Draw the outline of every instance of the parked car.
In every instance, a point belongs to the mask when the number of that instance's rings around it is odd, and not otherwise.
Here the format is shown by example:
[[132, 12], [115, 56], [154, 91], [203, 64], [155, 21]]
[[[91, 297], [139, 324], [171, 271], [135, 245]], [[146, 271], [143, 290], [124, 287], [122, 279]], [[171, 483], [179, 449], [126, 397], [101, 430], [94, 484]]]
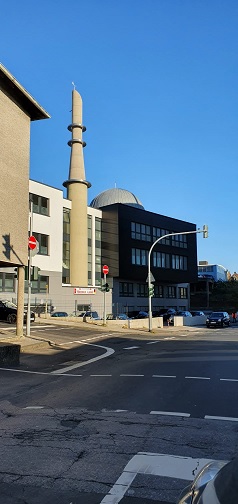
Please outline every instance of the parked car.
[[229, 462], [223, 461], [216, 461], [206, 464], [197, 475], [191, 485], [185, 488], [179, 499], [178, 504], [236, 504], [238, 501], [238, 457]]
[[191, 311], [192, 316], [204, 316], [205, 315], [203, 311]]
[[135, 317], [135, 319], [143, 319], [148, 318], [149, 314], [148, 316], [148, 312], [143, 311], [139, 311], [139, 312]]
[[101, 320], [101, 318], [99, 316], [97, 311], [84, 311], [86, 312], [82, 312], [79, 316], [80, 317], [86, 317], [96, 320]]
[[188, 317], [192, 317], [192, 316], [191, 312], [187, 311], [179, 311], [175, 312], [175, 314], [171, 315], [169, 319], [169, 322], [172, 326], [174, 323], [174, 316]]
[[68, 313], [63, 311], [55, 311], [57, 312], [53, 312], [51, 315], [51, 317], [68, 317]]
[[[10, 301], [0, 301], [0, 320], [5, 320], [10, 324], [15, 324], [17, 319], [17, 305], [16, 305]], [[23, 321], [25, 325], [26, 324], [27, 318], [27, 312], [25, 309], [24, 313], [24, 317]], [[31, 322], [35, 322], [35, 314], [32, 310], [31, 313]]]
[[230, 324], [230, 318], [228, 313], [226, 312], [213, 312], [207, 317], [206, 322], [206, 326], [209, 327], [223, 327], [224, 325], [229, 326]]
[[128, 315], [127, 315], [123, 313], [119, 314], [116, 316], [116, 319], [121, 320], [129, 320], [129, 319]]
[[[5, 300], [1, 300], [0, 303], [0, 320], [6, 320], [8, 323], [13, 324], [11, 323], [16, 323], [17, 317], [17, 305], [9, 301]], [[35, 313], [31, 311], [31, 316], [30, 318], [31, 322], [35, 322]], [[24, 318], [23, 322], [26, 323], [27, 319], [27, 312], [25, 309], [24, 314]]]
[[166, 309], [160, 309], [157, 316], [159, 317], [163, 316], [163, 321], [166, 322], [170, 317], [176, 313], [176, 310], [172, 308], [168, 308]]

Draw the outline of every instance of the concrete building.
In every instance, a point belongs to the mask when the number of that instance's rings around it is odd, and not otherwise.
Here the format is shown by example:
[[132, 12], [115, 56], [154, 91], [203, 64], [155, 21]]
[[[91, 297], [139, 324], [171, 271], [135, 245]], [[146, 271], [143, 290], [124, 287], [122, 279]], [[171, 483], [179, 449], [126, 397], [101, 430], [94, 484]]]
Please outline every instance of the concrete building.
[[7, 268], [14, 266], [18, 268], [18, 314], [17, 331], [19, 335], [22, 333], [24, 280], [24, 268], [27, 264], [28, 256], [29, 197], [29, 166], [30, 144], [30, 125], [31, 121], [49, 118], [49, 115], [2, 64], [0, 64], [0, 107], [1, 111], [0, 120], [1, 153], [0, 162], [1, 178], [0, 195], [1, 199], [0, 214], [1, 243], [0, 252], [0, 287], [3, 291], [11, 288], [12, 275]]
[[[195, 224], [147, 211], [137, 197], [127, 190], [114, 188], [104, 192], [94, 198], [89, 206], [87, 202], [87, 191], [91, 184], [86, 181], [83, 154], [85, 143], [81, 137], [85, 129], [82, 118], [82, 100], [77, 91], [73, 89], [72, 100], [72, 122], [68, 128], [72, 134], [72, 139], [68, 142], [71, 149], [69, 176], [63, 184], [67, 191], [66, 198], [62, 190], [31, 180], [29, 188], [30, 198], [32, 202], [32, 232], [39, 244], [39, 252], [32, 259], [32, 264], [31, 305], [37, 311], [42, 311], [50, 307], [70, 313], [92, 308], [102, 316], [104, 308], [104, 294], [100, 288], [103, 282], [102, 265], [109, 265], [109, 273], [107, 280], [111, 290], [106, 293], [106, 312], [115, 314], [137, 310], [148, 311], [148, 251], [155, 240], [168, 233], [193, 232], [197, 230]], [[154, 278], [154, 296], [152, 300], [153, 311], [167, 306], [185, 310], [189, 308], [189, 284], [197, 280], [197, 259], [196, 234], [166, 237], [155, 246], [152, 256], [151, 271]], [[16, 298], [17, 281], [12, 270], [8, 283], [0, 285], [0, 298]], [[25, 302], [27, 298], [27, 287], [25, 293]]]

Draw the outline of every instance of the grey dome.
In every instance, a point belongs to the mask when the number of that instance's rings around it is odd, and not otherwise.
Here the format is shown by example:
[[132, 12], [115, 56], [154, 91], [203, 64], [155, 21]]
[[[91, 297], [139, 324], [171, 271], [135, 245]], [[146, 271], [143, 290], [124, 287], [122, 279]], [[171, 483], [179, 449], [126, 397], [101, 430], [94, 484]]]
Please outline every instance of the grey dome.
[[94, 208], [101, 208], [105, 206], [114, 204], [119, 203], [131, 206], [137, 208], [144, 209], [143, 205], [137, 197], [132, 193], [124, 189], [117, 188], [113, 188], [102, 192], [91, 201], [90, 206]]

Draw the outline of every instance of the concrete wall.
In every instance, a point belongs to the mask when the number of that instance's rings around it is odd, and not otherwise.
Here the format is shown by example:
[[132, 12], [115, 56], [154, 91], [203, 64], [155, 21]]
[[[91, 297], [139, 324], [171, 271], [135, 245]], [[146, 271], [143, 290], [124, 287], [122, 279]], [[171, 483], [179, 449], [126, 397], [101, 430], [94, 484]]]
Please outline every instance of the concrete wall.
[[206, 316], [185, 317], [180, 317], [176, 316], [174, 318], [174, 327], [183, 326], [189, 326], [206, 325]]
[[[28, 216], [29, 204], [28, 200], [29, 182], [29, 163], [30, 141], [30, 117], [3, 92], [0, 92], [0, 107], [1, 111], [0, 128], [1, 147], [0, 170], [1, 174], [0, 195], [1, 202], [0, 209], [1, 234], [0, 259], [3, 263], [17, 265], [27, 265], [28, 251]], [[6, 248], [2, 243], [6, 243]]]

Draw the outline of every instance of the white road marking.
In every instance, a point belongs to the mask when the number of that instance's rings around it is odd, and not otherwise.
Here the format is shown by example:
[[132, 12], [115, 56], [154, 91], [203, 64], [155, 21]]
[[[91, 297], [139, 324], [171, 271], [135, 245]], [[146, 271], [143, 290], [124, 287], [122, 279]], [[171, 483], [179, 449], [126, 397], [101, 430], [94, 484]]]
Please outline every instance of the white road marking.
[[190, 376], [185, 376], [185, 379], [196, 379], [205, 380], [209, 380], [212, 378], [208, 377], [204, 377]]
[[121, 374], [118, 376], [123, 377], [144, 377], [144, 374]]
[[162, 341], [161, 340], [158, 340], [154, 341], [148, 342], [145, 344], [150, 345], [157, 343]]
[[112, 377], [112, 375], [110, 374], [92, 374], [89, 376], [94, 377]]
[[[75, 364], [64, 368], [60, 370], [56, 370], [51, 372], [52, 375], [62, 374], [67, 372], [73, 369], [84, 366], [102, 359], [107, 357], [114, 353], [115, 351], [111, 348], [99, 345], [95, 345], [87, 343], [84, 343], [90, 346], [95, 346], [98, 348], [106, 349], [106, 352], [100, 356], [90, 359], [87, 361], [80, 363]], [[81, 343], [79, 340], [78, 343]]]
[[186, 413], [177, 412], [161, 411], [151, 411], [150, 414], [158, 415], [162, 415], [177, 416], [186, 417], [190, 417], [190, 414]]
[[170, 455], [153, 453], [139, 452], [128, 462], [119, 478], [109, 492], [103, 499], [100, 504], [118, 504], [122, 499], [135, 478], [137, 474], [150, 475], [154, 475], [163, 477], [167, 477], [192, 481], [199, 471], [209, 462], [214, 461], [211, 459], [194, 459], [190, 457], [185, 457]]
[[30, 406], [23, 408], [24, 409], [42, 409], [45, 407], [43, 406]]
[[221, 378], [220, 377], [220, 381], [236, 382], [238, 382], [238, 379], [229, 379], [223, 378], [225, 379]]
[[176, 378], [176, 376], [174, 375], [152, 375], [153, 378]]
[[112, 413], [117, 412], [115, 413], [127, 412], [128, 410], [119, 409], [113, 410], [105, 409], [100, 410], [104, 413], [109, 412], [107, 413]]
[[171, 337], [166, 337], [162, 339], [164, 340], [172, 340], [177, 338], [173, 336]]
[[125, 350], [129, 350], [141, 348], [138, 346], [131, 346], [133, 347], [128, 347], [122, 348]]
[[233, 417], [229, 417], [215, 416], [205, 415], [205, 419], [217, 420], [230, 421], [238, 422], [238, 418]]

